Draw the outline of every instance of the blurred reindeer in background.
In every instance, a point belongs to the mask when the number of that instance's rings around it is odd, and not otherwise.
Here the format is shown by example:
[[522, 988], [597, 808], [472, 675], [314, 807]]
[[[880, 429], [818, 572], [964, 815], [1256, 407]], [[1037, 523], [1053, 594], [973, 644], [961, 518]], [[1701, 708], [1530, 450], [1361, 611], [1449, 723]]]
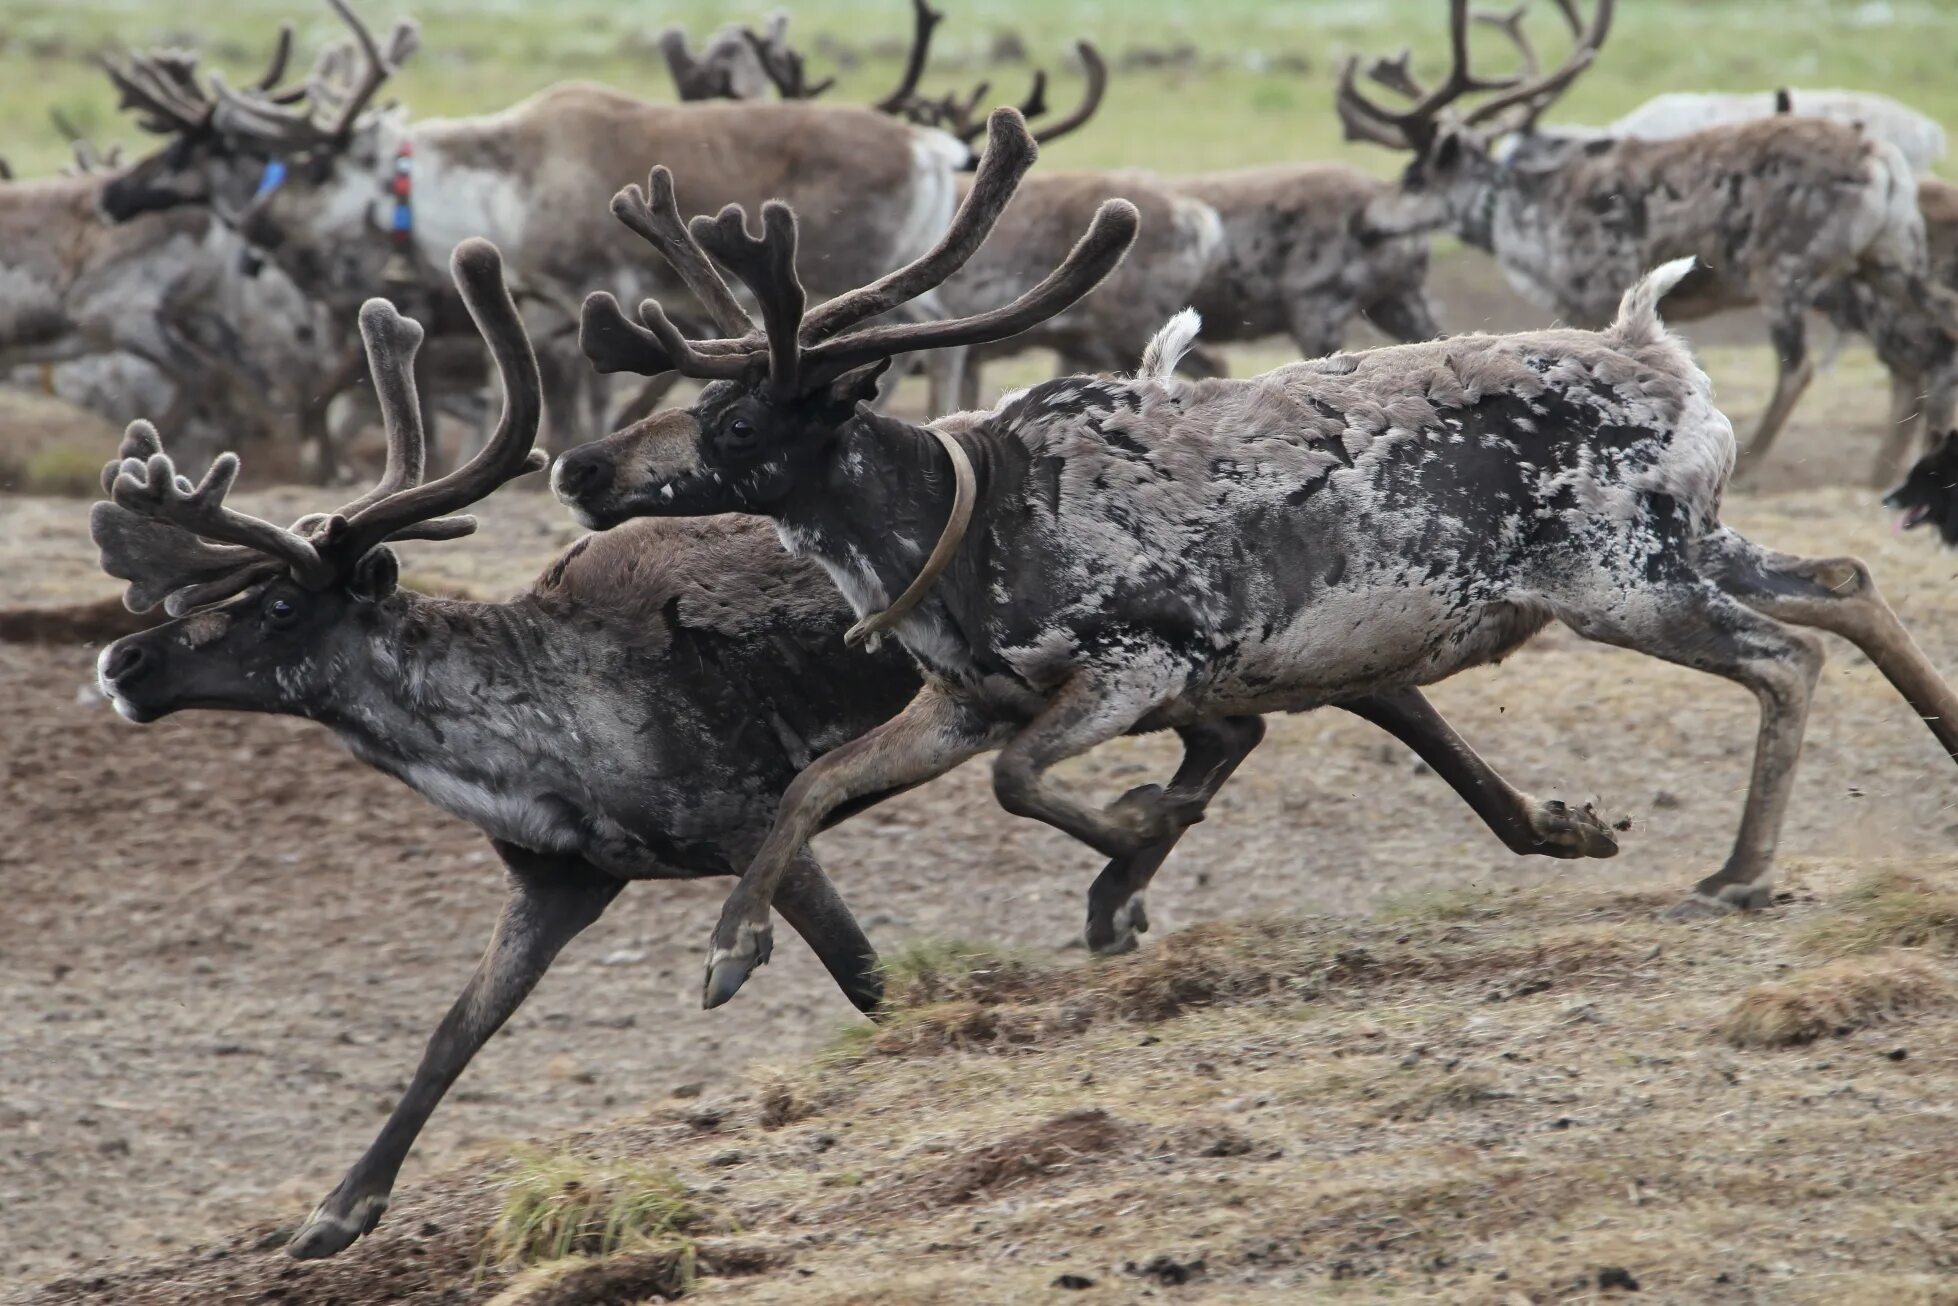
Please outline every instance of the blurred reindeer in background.
[[[1610, 320], [1622, 291], [1653, 265], [1684, 256], [1697, 258], [1696, 270], [1668, 297], [1668, 317], [1683, 320], [1757, 303], [1767, 315], [1779, 365], [1776, 389], [1743, 456], [1743, 467], [1763, 459], [1813, 375], [1804, 317], [1830, 287], [1848, 287], [1881, 313], [1925, 313], [1947, 337], [1958, 332], [1958, 295], [1933, 283], [1913, 173], [1896, 147], [1833, 121], [1783, 115], [1660, 141], [1538, 130], [1538, 119], [1593, 61], [1609, 30], [1615, 0], [1599, 0], [1588, 24], [1576, 13], [1575, 0], [1558, 0], [1576, 38], [1570, 56], [1553, 72], [1484, 78], [1470, 67], [1468, 0], [1449, 0], [1451, 68], [1442, 84], [1428, 89], [1411, 76], [1408, 53], [1372, 64], [1370, 79], [1411, 102], [1391, 110], [1359, 91], [1357, 58], [1341, 70], [1335, 105], [1348, 137], [1411, 152], [1397, 221], [1409, 230], [1446, 225], [1466, 242], [1493, 253], [1515, 289], [1574, 323], [1593, 327]], [[1464, 112], [1456, 105], [1472, 94], [1489, 97]]]

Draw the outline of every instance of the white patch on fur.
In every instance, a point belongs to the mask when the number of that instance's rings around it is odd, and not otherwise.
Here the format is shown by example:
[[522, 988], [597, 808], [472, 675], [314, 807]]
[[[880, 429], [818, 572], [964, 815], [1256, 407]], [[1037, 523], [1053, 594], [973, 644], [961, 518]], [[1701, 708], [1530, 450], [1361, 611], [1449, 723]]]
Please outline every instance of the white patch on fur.
[[1137, 375], [1138, 379], [1154, 380], [1166, 384], [1173, 380], [1176, 367], [1193, 346], [1202, 326], [1201, 316], [1192, 308], [1186, 307], [1172, 317], [1155, 334], [1145, 348]]
[[195, 615], [182, 622], [178, 631], [178, 640], [186, 649], [195, 650], [218, 639], [228, 630], [230, 619], [225, 612], [213, 611]]
[[458, 777], [439, 767], [425, 763], [408, 763], [402, 768], [401, 779], [436, 805], [494, 837], [540, 851], [569, 851], [577, 846], [575, 834], [551, 808], [532, 797], [490, 789], [478, 782]]

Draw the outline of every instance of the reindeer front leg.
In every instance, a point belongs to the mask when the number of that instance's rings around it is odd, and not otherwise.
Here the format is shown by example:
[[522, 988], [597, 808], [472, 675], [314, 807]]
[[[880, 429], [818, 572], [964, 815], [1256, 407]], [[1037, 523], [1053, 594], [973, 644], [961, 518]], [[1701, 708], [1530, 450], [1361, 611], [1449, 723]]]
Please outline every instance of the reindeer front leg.
[[1418, 755], [1461, 797], [1506, 846], [1519, 855], [1542, 855], [1567, 859], [1612, 857], [1619, 849], [1610, 829], [1588, 809], [1575, 809], [1558, 800], [1540, 801], [1514, 788], [1463, 740], [1417, 688], [1407, 688], [1353, 700], [1339, 705], [1393, 735]]
[[576, 857], [536, 853], [498, 841], [493, 844], [510, 871], [510, 893], [483, 958], [429, 1042], [412, 1081], [373, 1143], [307, 1220], [285, 1249], [293, 1258], [312, 1259], [336, 1255], [378, 1225], [401, 1166], [429, 1116], [477, 1052], [520, 1006], [564, 945], [601, 915], [625, 884]]
[[726, 902], [712, 938], [702, 1002], [710, 1010], [731, 999], [751, 972], [768, 960], [773, 945], [769, 911], [784, 878], [831, 813], [840, 807], [925, 783], [999, 742], [1011, 728], [996, 725], [940, 684], [928, 682], [900, 714], [884, 724], [820, 757], [800, 773], [785, 792], [761, 849]]

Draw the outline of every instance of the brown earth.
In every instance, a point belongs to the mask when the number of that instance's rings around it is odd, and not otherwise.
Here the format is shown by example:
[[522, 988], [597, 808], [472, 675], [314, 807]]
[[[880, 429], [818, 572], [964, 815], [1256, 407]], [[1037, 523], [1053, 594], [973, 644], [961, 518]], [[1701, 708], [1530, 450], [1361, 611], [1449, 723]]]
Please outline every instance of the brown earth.
[[[499, 898], [495, 864], [476, 834], [350, 760], [317, 728], [281, 720], [199, 714], [140, 729], [118, 722], [91, 689], [91, 649], [0, 644], [0, 1282], [18, 1286], [192, 1244], [238, 1249], [237, 1226], [299, 1217], [365, 1145], [486, 935]], [[1554, 632], [1503, 667], [1462, 676], [1434, 694], [1444, 711], [1524, 788], [1600, 805], [1632, 820], [1617, 861], [1575, 864], [1510, 858], [1406, 752], [1354, 719], [1329, 713], [1285, 720], [1189, 838], [1150, 898], [1159, 933], [1215, 918], [1360, 912], [1446, 890], [1473, 904], [1516, 886], [1550, 884], [1560, 894], [1678, 889], [1719, 863], [1736, 822], [1753, 730], [1754, 705], [1739, 689]], [[723, 1093], [755, 1058], [802, 1058], [851, 1019], [807, 952], [789, 944], [729, 1009], [697, 1010], [699, 955], [724, 885], [638, 887], [572, 949], [436, 1116], [404, 1185], [475, 1158], [506, 1158], [512, 1141], [656, 1109], [630, 1138], [642, 1160], [705, 1168], [672, 1094]], [[881, 948], [950, 935], [1001, 941], [1046, 962], [1074, 933], [1093, 859], [1054, 833], [997, 812], [982, 767], [970, 767], [824, 836], [820, 851]], [[1837, 886], [1877, 861], [1958, 878], [1958, 776], [1863, 660], [1837, 645], [1819, 692], [1782, 860], [1791, 884]], [[1763, 543], [1798, 552], [1858, 552], [1939, 666], [1958, 669], [1958, 561], [1921, 536], [1893, 536], [1863, 482], [1884, 394], [1868, 355], [1853, 351], [1816, 384], [1762, 483], [1768, 494], [1736, 494], [1728, 517]], [[0, 498], [0, 610], [99, 601], [115, 590], [94, 568], [79, 501]], [[507, 593], [575, 533], [544, 495], [508, 493], [473, 540], [418, 549], [405, 564], [416, 583]], [[1871, 1132], [1942, 1120], [1944, 1142], [1901, 1133], [1869, 1155], [1833, 1154], [1878, 1187], [1887, 1161], [1946, 1177], [1952, 1047], [1943, 1016], [1912, 1037], [1911, 1066], [1940, 1065], [1938, 1086], [1898, 1078], [1877, 1104], [1826, 1098], [1849, 1073], [1812, 1070], [1813, 1090]], [[474, 1239], [495, 1202], [479, 1164], [389, 1214], [395, 1237], [343, 1257], [435, 1255], [453, 1269], [479, 1253], [421, 1230], [425, 1221]], [[942, 1266], [996, 1264], [1011, 1246], [1037, 1246], [1043, 1292], [1055, 1239], [987, 1213], [978, 1229], [883, 1248], [917, 1255], [918, 1291], [874, 1300], [936, 1300]], [[1336, 1156], [1357, 1145], [1305, 1092], [1263, 1108], [1250, 1135], [1285, 1135], [1287, 1156]], [[1803, 903], [1734, 929], [1737, 951], [1706, 954], [1735, 998], [1750, 966], [1772, 979], [1795, 920], [1827, 909]], [[1599, 1097], [1583, 1076], [1558, 1087], [1557, 1113], [1631, 1123], [1637, 1098], [1684, 1092], [1657, 1062]], [[1709, 346], [1724, 399], [1743, 424], [1766, 394], [1765, 346]], [[1132, 1190], [1085, 1204], [1080, 1222], [1166, 1224], [1130, 1211], [1153, 1200], [1164, 1180], [1122, 1142], [1114, 1166]], [[1121, 1054], [1067, 1033], [1057, 1055], [1095, 1077], [1158, 1074], [1161, 1058], [1122, 1033]], [[1109, 793], [1169, 769], [1162, 740], [1108, 747], [1081, 768]], [[1553, 1109], [1533, 1088], [1434, 1152], [1467, 1158]], [[1817, 1128], [1791, 1096], [1727, 1100], [1736, 1139]], [[1679, 998], [1710, 1005], [1686, 963], [1611, 1000], [1648, 1018]], [[986, 1081], [1021, 1130], [1100, 1098], [1055, 1088], [1020, 1112], [1010, 1076]], [[1291, 1232], [1323, 1220], [1391, 1244], [1388, 1207], [1347, 1194]], [[1677, 1173], [1697, 1142], [1646, 1129], [1622, 1146]], [[1174, 1093], [1159, 1108], [1109, 1103], [1113, 1115], [1149, 1129], [1203, 1122]], [[61, 1301], [227, 1300], [123, 1286], [63, 1293]], [[1848, 1246], [1921, 1267], [1918, 1235], [1897, 1232]], [[1721, 1235], [1769, 1267], [1798, 1259], [1738, 1225]], [[321, 501], [309, 490], [264, 490], [252, 502], [289, 517]], [[1184, 1194], [1171, 1207], [1195, 1227], [1241, 1218]], [[1886, 1208], [1834, 1193], [1853, 1239]], [[1495, 1213], [1460, 1208], [1464, 1240], [1491, 1239]], [[265, 1259], [233, 1285], [255, 1301], [281, 1263]], [[362, 1272], [341, 1268], [350, 1302], [388, 1299]], [[1574, 1201], [1565, 1175], [1527, 1199], [1558, 1212]], [[1527, 1039], [1550, 1046], [1561, 1006], [1546, 999]], [[833, 1269], [854, 1236], [836, 1227], [813, 1257]], [[1695, 1092], [1719, 1081], [1710, 1054], [1690, 1053]], [[1014, 1208], [1017, 1182], [973, 1199], [988, 1212]], [[1640, 1050], [1599, 1042], [1585, 1073]], [[1240, 1293], [1215, 1300], [1251, 1300], [1252, 1262], [1235, 1252]], [[1409, 980], [1393, 999], [1416, 1010], [1434, 995]], [[1778, 1170], [1763, 1156], [1755, 1202], [1769, 1201]], [[878, 1162], [869, 1154], [812, 1168], [839, 1175]], [[1637, 924], [1639, 946], [1672, 947], [1661, 927]], [[1597, 1183], [1622, 1192], [1626, 1177], [1599, 1159]], [[1308, 1009], [1296, 1036], [1327, 1054]], [[780, 1300], [852, 1300], [779, 1288]], [[1019, 1265], [998, 1284], [1031, 1284]], [[1719, 925], [1678, 936], [1719, 939]]]

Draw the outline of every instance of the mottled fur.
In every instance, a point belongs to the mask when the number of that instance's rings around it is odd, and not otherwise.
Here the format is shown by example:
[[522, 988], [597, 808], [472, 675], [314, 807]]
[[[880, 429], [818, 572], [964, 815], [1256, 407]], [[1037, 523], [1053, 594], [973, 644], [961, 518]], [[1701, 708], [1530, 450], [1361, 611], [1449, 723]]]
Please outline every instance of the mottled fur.
[[1392, 197], [1393, 187], [1343, 164], [1274, 165], [1173, 179], [1170, 188], [1213, 207], [1223, 220], [1223, 250], [1190, 302], [1202, 315], [1208, 341], [1252, 341], [1276, 335], [1291, 338], [1303, 358], [1315, 358], [1338, 350], [1355, 315], [1363, 316], [1388, 336], [1404, 341], [1429, 339], [1441, 333], [1425, 288], [1429, 256], [1427, 236], [1380, 231], [1369, 216], [1373, 206]]
[[[1828, 89], [1785, 89], [1748, 93], [1708, 93], [1670, 92], [1655, 97], [1609, 124], [1606, 130], [1611, 136], [1648, 139], [1668, 139], [1715, 127], [1768, 118], [1782, 112], [1834, 121], [1895, 145], [1916, 174], [1927, 174], [1947, 148], [1945, 129], [1934, 120], [1889, 97], [1867, 91]], [[1780, 107], [1785, 95], [1789, 107]]]
[[1608, 319], [1619, 295], [1644, 269], [1677, 257], [1696, 256], [1701, 266], [1667, 303], [1668, 315], [1681, 320], [1753, 303], [1766, 311], [1781, 370], [1776, 390], [1746, 457], [1763, 457], [1812, 375], [1803, 318], [1826, 286], [1849, 285], [1880, 303], [1921, 306], [1946, 333], [1958, 332], [1958, 296], [1931, 283], [1915, 179], [1896, 148], [1832, 121], [1777, 116], [1660, 141], [1517, 132], [1488, 142], [1471, 133], [1444, 131], [1433, 148], [1409, 167], [1402, 187], [1409, 203], [1402, 219], [1437, 213], [1467, 242], [1492, 252], [1517, 290], [1577, 324], [1596, 326]]
[[[1164, 319], [1194, 301], [1219, 255], [1223, 232], [1217, 213], [1206, 203], [1177, 194], [1176, 189], [1139, 172], [1034, 173], [1023, 180], [987, 243], [937, 293], [948, 311], [956, 315], [973, 314], [1005, 304], [1030, 288], [1063, 259], [1102, 202], [1114, 196], [1130, 200], [1142, 215], [1139, 238], [1122, 265], [1091, 293], [1061, 313], [1013, 339], [973, 351], [980, 360], [1046, 347], [1059, 354], [1064, 372], [1113, 372], [1134, 369], [1149, 339]], [[977, 408], [980, 390], [977, 366], [968, 366], [961, 408]], [[1206, 360], [1193, 359], [1200, 375], [1215, 370]]]
[[[239, 274], [244, 243], [204, 214], [190, 211], [157, 214], [120, 226], [105, 221], [97, 206], [101, 175], [0, 183], [0, 368], [59, 363], [115, 353], [140, 359], [171, 382], [170, 419], [178, 430], [189, 426], [200, 440], [252, 438], [283, 430], [317, 397], [326, 370], [317, 362], [324, 321], [316, 307], [274, 269], [253, 280]], [[103, 405], [103, 415], [123, 423], [139, 415], [130, 396], [97, 387], [81, 392]]]
[[[1331, 703], [1386, 698], [1507, 655], [1548, 622], [1729, 678], [1756, 692], [1763, 718], [1745, 816], [1728, 864], [1701, 882], [1681, 910], [1698, 913], [1764, 902], [1821, 648], [1782, 621], [1832, 630], [1858, 642], [1958, 757], [1958, 700], [1920, 654], [1854, 559], [1794, 559], [1760, 550], [1719, 523], [1720, 500], [1735, 454], [1732, 432], [1688, 350], [1658, 322], [1656, 303], [1690, 272], [1682, 259], [1637, 282], [1608, 329], [1462, 337], [1294, 364], [1250, 381], [1060, 378], [1005, 397], [992, 411], [941, 420], [977, 470], [977, 505], [957, 556], [896, 632], [926, 671], [926, 687], [901, 715], [798, 775], [756, 860], [725, 907], [710, 959], [705, 1001], [723, 1003], [767, 954], [771, 887], [827, 814], [869, 793], [926, 781], [973, 755], [997, 748], [994, 790], [1007, 810], [1051, 823], [1113, 858], [1139, 856], [1200, 815], [1209, 787], [1145, 788], [1097, 808], [1051, 777], [1053, 765], [1127, 732], [1197, 728]], [[919, 428], [870, 413], [842, 416], [832, 394], [784, 405], [720, 381], [658, 432], [625, 431], [580, 454], [581, 472], [558, 489], [589, 520], [738, 509], [770, 515], [792, 551], [816, 558], [860, 614], [879, 609], [913, 577], [948, 510], [945, 457]]]
[[[1958, 425], [1958, 346], [1927, 303], [1911, 298], [1882, 298], [1861, 282], [1849, 281], [1825, 289], [1816, 304], [1838, 329], [1866, 334], [1892, 381], [1891, 431], [1875, 462], [1872, 481], [1879, 486], [1895, 481], [1920, 433], [1927, 449], [1934, 434]], [[1928, 176], [1918, 179], [1917, 199], [1925, 230], [1930, 279], [1934, 284], [1958, 294], [1958, 186]]]

